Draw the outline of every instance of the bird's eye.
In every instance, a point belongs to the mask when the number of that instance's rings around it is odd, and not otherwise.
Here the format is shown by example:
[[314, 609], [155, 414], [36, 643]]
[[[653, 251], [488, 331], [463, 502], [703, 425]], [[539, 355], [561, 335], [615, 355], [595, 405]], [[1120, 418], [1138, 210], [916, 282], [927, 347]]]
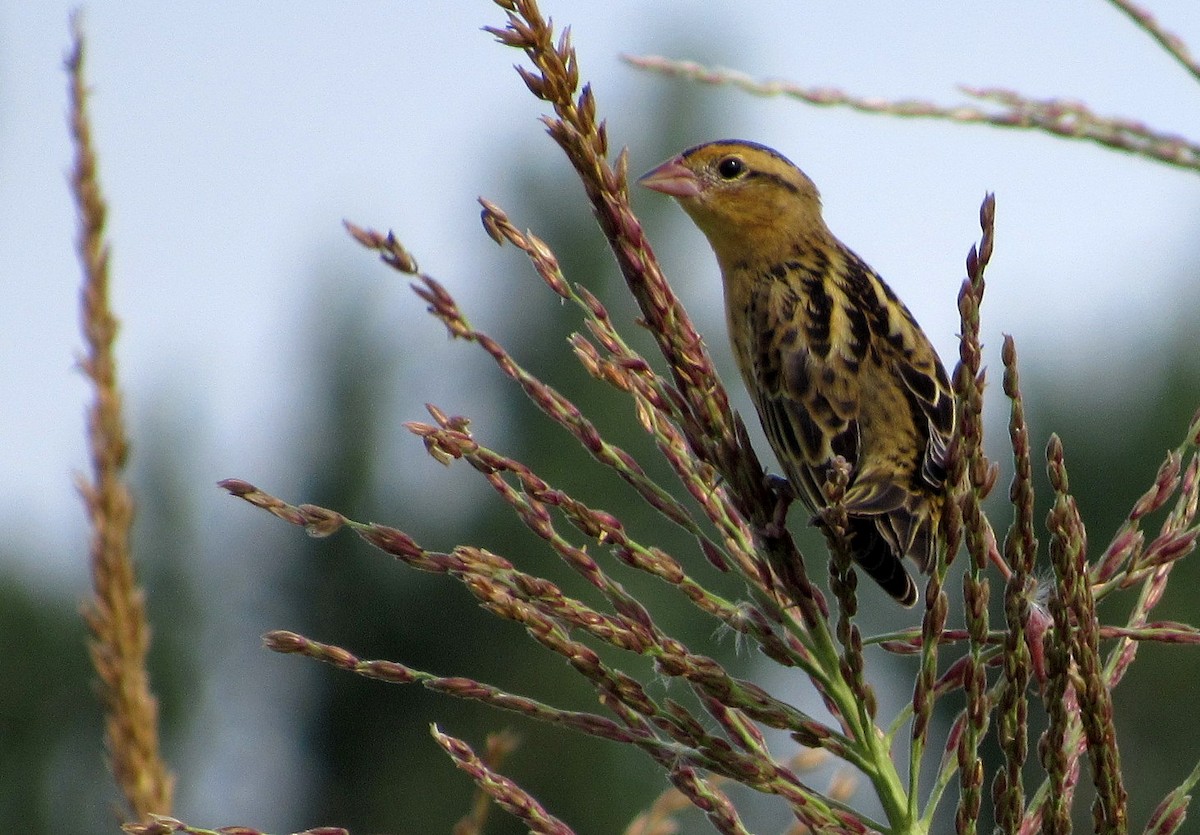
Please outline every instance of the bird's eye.
[[746, 170], [745, 164], [739, 157], [731, 156], [720, 160], [717, 165], [717, 173], [724, 179], [729, 180], [734, 179], [742, 175]]

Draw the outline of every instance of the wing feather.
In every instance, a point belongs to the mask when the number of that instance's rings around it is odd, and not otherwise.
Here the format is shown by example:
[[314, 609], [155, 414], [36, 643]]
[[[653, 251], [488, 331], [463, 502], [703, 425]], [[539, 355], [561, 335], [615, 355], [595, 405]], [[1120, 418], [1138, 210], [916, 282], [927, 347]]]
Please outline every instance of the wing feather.
[[802, 502], [814, 513], [827, 505], [823, 487], [831, 460], [841, 454], [854, 468], [843, 504], [851, 517], [850, 544], [858, 564], [898, 599], [911, 603], [917, 593], [903, 566], [902, 556], [911, 556], [925, 571], [932, 567], [940, 490], [946, 478], [946, 450], [954, 429], [954, 406], [948, 378], [923, 332], [887, 286], [855, 255], [843, 249], [837, 262], [810, 265], [796, 261], [762, 271], [746, 294], [739, 314], [749, 317], [749, 327], [730, 329], [745, 336], [734, 348], [766, 434], [784, 472]]
[[857, 453], [857, 378], [838, 365], [842, 358], [830, 349], [828, 339], [831, 304], [820, 295], [795, 293], [793, 282], [765, 276], [755, 286], [750, 298], [751, 334], [750, 351], [743, 368], [748, 390], [752, 391], [761, 422], [783, 470], [807, 508], [814, 512], [826, 504], [823, 489], [827, 468], [836, 453], [853, 463]]

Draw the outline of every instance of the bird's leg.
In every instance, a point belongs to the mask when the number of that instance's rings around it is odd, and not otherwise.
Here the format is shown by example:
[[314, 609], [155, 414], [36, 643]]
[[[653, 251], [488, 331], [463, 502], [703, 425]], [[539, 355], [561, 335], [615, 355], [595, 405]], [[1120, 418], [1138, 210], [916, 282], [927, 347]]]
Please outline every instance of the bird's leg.
[[786, 518], [790, 505], [797, 497], [794, 487], [786, 477], [768, 473], [765, 479], [767, 487], [774, 494], [776, 501], [771, 520], [764, 529], [764, 534], [773, 538], [782, 536], [786, 528]]

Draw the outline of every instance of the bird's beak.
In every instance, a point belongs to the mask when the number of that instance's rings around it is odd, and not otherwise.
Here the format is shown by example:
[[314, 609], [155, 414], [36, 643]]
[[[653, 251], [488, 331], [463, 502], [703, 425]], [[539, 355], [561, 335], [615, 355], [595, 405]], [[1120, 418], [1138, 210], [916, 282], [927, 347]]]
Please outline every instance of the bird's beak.
[[694, 172], [685, 165], [682, 156], [676, 156], [640, 177], [638, 183], [647, 188], [678, 198], [696, 197], [700, 192], [700, 183]]

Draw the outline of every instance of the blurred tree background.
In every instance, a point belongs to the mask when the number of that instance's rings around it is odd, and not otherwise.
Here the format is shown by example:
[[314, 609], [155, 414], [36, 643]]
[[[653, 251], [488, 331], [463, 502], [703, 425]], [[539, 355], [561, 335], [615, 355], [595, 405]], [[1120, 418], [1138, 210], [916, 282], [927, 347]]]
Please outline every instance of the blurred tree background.
[[[347, 534], [313, 541], [228, 499], [215, 532], [199, 524], [197, 491], [216, 489], [193, 478], [202, 451], [189, 442], [188, 418], [165, 409], [135, 424], [134, 486], [139, 500], [137, 550], [155, 632], [151, 666], [162, 709], [167, 757], [179, 774], [181, 803], [194, 823], [227, 824], [221, 796], [204, 795], [215, 771], [237, 772], [237, 761], [211, 762], [210, 711], [238, 707], [238, 689], [274, 695], [270, 715], [248, 712], [239, 726], [252, 755], [292, 751], [280, 785], [244, 786], [271, 820], [235, 821], [289, 832], [320, 824], [347, 826], [352, 832], [445, 833], [469, 809], [474, 788], [429, 739], [430, 722], [479, 745], [488, 732], [511, 727], [523, 740], [502, 769], [583, 834], [617, 832], [667, 786], [655, 766], [618, 748], [411, 687], [392, 687], [258, 649], [249, 624], [292, 629], [351, 649], [363, 657], [396, 659], [440, 674], [469, 676], [568, 707], [593, 708], [592, 696], [561, 663], [513, 627], [481, 612], [463, 589], [447, 578], [407, 571]], [[637, 533], [694, 566], [703, 561], [692, 540], [651, 515], [611, 473], [601, 471], [473, 346], [446, 341], [440, 324], [411, 315], [416, 301], [392, 274], [363, 255], [360, 268], [311, 268], [307, 309], [292, 335], [298, 377], [288, 389], [290, 422], [277, 427], [293, 457], [278, 467], [290, 480], [265, 486], [278, 495], [404, 528], [428, 548], [476, 542], [581, 594], [579, 579], [560, 567], [464, 463], [444, 471], [425, 456], [401, 423], [424, 418], [422, 399], [469, 417], [482, 441], [526, 463], [547, 481], [624, 519]], [[47, 594], [17, 571], [0, 578], [0, 641], [4, 642], [5, 683], [0, 689], [0, 828], [29, 834], [114, 831], [114, 791], [104, 769], [100, 726], [76, 599]], [[1051, 357], [1021, 354], [1035, 450], [1053, 430], [1064, 438], [1072, 481], [1094, 547], [1101, 547], [1154, 475], [1164, 452], [1177, 444], [1200, 398], [1195, 315], [1200, 298], [1195, 292], [1166, 306], [1186, 314], [1165, 316], [1143, 356], [1109, 357], [1098, 333], [1094, 369], [1065, 381]], [[607, 439], [631, 452], [663, 482], [673, 481], [625, 402], [581, 371], [565, 343], [579, 319], [542, 286], [520, 253], [506, 248], [477, 269], [486, 290], [466, 304], [467, 316], [591, 416]], [[1133, 820], [1140, 820], [1200, 755], [1200, 738], [1175, 730], [1193, 710], [1200, 659], [1189, 649], [1150, 645], [1117, 693], [1117, 715]], [[494, 148], [496, 170], [519, 171], [523, 203], [504, 205], [512, 218], [550, 242], [569, 280], [585, 283], [621, 323], [636, 314], [568, 167], [541, 142], [535, 149]], [[714, 96], [691, 85], [663, 85], [663, 98], [648, 109], [644, 133], [620, 138], [657, 160], [712, 131]], [[661, 626], [744, 675], [759, 662], [695, 616], [642, 576], [620, 575], [661, 616]], [[1200, 570], [1193, 556], [1181, 564], [1158, 616], [1192, 623], [1200, 619]], [[261, 610], [230, 619], [208, 590], [231, 571]], [[646, 200], [643, 217], [657, 242], [691, 234], [668, 201]], [[697, 315], [734, 388], [719, 314]], [[993, 408], [989, 454], [1004, 461], [1004, 413]], [[232, 641], [253, 664], [234, 669], [216, 659]], [[735, 598], [738, 584], [714, 571], [696, 573]], [[37, 553], [36, 537], [27, 533], [4, 546]], [[522, 831], [495, 811], [489, 832]], [[984, 327], [996, 349], [1004, 323], [987, 318]], [[781, 829], [784, 819], [764, 819], [763, 830]], [[438, 275], [453, 290], [468, 279]], [[1200, 251], [1188, 271], [1200, 270]]]

